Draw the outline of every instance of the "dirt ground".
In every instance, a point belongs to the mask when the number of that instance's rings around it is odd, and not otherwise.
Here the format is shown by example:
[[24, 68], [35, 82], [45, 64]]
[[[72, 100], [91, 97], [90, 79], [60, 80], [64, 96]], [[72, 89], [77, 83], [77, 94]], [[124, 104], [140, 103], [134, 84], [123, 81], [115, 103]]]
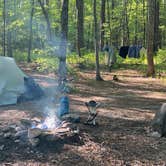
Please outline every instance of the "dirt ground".
[[[146, 78], [138, 72], [134, 70], [119, 69], [118, 71], [106, 72], [100, 73], [105, 81], [99, 82], [94, 81], [95, 77], [95, 73], [92, 71], [83, 71], [78, 73], [78, 79], [74, 80], [71, 85], [74, 89], [73, 93], [69, 94], [70, 102], [70, 111], [79, 114], [81, 118], [81, 122], [77, 124], [80, 130], [80, 141], [76, 142], [74, 141], [48, 145], [40, 145], [40, 147], [32, 147], [28, 145], [18, 143], [11, 139], [2, 137], [2, 132], [4, 127], [18, 122], [24, 118], [40, 117], [43, 108], [48, 103], [42, 103], [37, 101], [33, 101], [10, 106], [0, 107], [0, 148], [3, 144], [3, 150], [0, 150], [0, 165], [9, 166], [13, 165], [18, 166], [48, 166], [52, 165], [63, 166], [89, 166], [93, 165], [98, 166], [139, 166], [166, 165], [166, 138], [160, 138], [150, 137], [148, 134], [150, 123], [156, 111], [160, 109], [161, 104], [166, 101], [166, 84], [163, 79], [151, 78]], [[27, 68], [22, 69], [30, 75], [33, 76], [40, 85], [45, 88], [45, 91], [49, 92], [56, 86], [56, 80], [53, 74], [44, 74], [38, 73]], [[82, 124], [87, 120], [88, 112], [84, 103], [90, 100], [94, 100], [101, 103], [98, 113], [97, 121], [99, 125], [94, 127]], [[114, 74], [118, 75], [119, 81], [116, 82], [112, 80]]]

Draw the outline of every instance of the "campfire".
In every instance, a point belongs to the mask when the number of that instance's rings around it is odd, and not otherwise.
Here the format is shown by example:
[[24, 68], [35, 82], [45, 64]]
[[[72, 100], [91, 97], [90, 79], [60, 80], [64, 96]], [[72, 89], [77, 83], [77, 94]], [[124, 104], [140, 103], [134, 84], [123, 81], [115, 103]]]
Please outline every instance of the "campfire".
[[4, 128], [4, 137], [14, 139], [15, 142], [25, 143], [29, 144], [34, 147], [38, 146], [43, 141], [50, 141], [48, 142], [55, 141], [61, 141], [63, 140], [64, 142], [72, 138], [79, 138], [79, 131], [78, 127], [75, 122], [79, 122], [79, 116], [68, 112], [61, 112], [63, 111], [64, 111], [64, 106], [62, 102], [60, 105], [60, 109], [56, 109], [60, 111], [60, 112], [56, 112], [55, 106], [53, 109], [50, 105], [50, 109], [48, 106], [45, 108], [47, 113], [48, 114], [42, 117], [45, 117], [40, 119], [36, 117], [29, 119], [21, 119], [21, 121], [17, 124], [13, 124]]
[[[68, 140], [75, 140], [79, 141], [79, 129], [77, 125], [78, 122], [80, 122], [80, 117], [77, 115], [69, 112], [68, 98], [64, 97], [65, 98], [61, 98], [60, 103], [59, 109], [51, 106], [46, 106], [44, 111], [42, 111], [48, 113], [40, 119], [36, 117], [29, 119], [21, 119], [21, 121], [17, 124], [13, 124], [4, 129], [4, 137], [6, 138], [10, 138], [14, 139], [15, 142], [20, 143], [26, 143], [34, 147], [42, 145], [43, 141], [47, 142], [47, 141], [51, 142], [62, 141], [64, 142]], [[90, 102], [85, 103], [88, 109], [89, 114], [88, 119], [85, 124], [94, 125], [96, 125], [96, 121], [95, 121], [97, 114], [96, 110], [99, 106], [101, 104], [94, 101], [90, 101]]]
[[43, 121], [45, 122], [38, 122], [34, 124], [34, 121], [31, 128], [28, 128], [28, 139], [30, 143], [32, 146], [36, 146], [40, 143], [40, 139], [44, 139], [48, 141], [55, 141], [63, 139], [65, 139], [76, 136], [79, 134], [79, 130], [77, 126], [70, 122], [64, 121], [59, 120], [57, 117], [48, 117]]

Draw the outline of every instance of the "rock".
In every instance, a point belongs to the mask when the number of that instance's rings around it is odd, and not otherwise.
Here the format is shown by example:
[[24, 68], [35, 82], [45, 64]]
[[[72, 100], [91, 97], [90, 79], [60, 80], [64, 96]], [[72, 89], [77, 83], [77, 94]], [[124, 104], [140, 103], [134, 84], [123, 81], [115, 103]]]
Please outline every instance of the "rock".
[[2, 128], [3, 133], [4, 132], [8, 132], [10, 130], [9, 126], [6, 126]]
[[32, 123], [32, 121], [28, 119], [21, 119], [20, 121], [22, 125], [27, 127], [31, 127]]
[[72, 133], [77, 134], [79, 134], [80, 131], [78, 127], [77, 129], [73, 130]]
[[160, 138], [161, 136], [162, 135], [158, 132], [154, 132], [150, 133], [150, 136], [153, 137]]
[[45, 140], [50, 141], [58, 141], [60, 138], [58, 136], [54, 135], [46, 135], [48, 136], [44, 136]]
[[32, 138], [30, 139], [29, 140], [30, 144], [34, 147], [36, 147], [40, 142], [39, 138]]
[[16, 124], [13, 124], [8, 127], [14, 129], [18, 126]]
[[38, 137], [39, 136], [40, 136], [43, 131], [42, 129], [36, 128], [29, 128], [28, 131], [28, 137], [29, 139]]
[[21, 141], [18, 139], [13, 142], [18, 143]]
[[160, 133], [161, 137], [165, 137], [164, 136], [166, 137], [166, 103], [163, 103], [160, 109], [160, 110], [157, 111], [152, 121], [152, 127], [153, 131], [158, 131], [156, 132]]
[[31, 119], [33, 120], [31, 121], [34, 121], [38, 123], [41, 123], [41, 120], [39, 118], [35, 117]]
[[2, 151], [4, 149], [5, 145], [1, 145], [0, 147], [0, 151]]
[[24, 129], [20, 126], [17, 126], [15, 129], [16, 132], [22, 131]]
[[20, 137], [24, 135], [27, 135], [27, 130], [20, 130], [22, 131], [18, 131], [15, 135], [16, 138]]
[[4, 134], [4, 138], [9, 138], [13, 135], [9, 132]]
[[75, 114], [66, 114], [62, 116], [61, 119], [61, 120], [66, 121], [73, 123], [79, 123], [80, 121], [80, 116]]

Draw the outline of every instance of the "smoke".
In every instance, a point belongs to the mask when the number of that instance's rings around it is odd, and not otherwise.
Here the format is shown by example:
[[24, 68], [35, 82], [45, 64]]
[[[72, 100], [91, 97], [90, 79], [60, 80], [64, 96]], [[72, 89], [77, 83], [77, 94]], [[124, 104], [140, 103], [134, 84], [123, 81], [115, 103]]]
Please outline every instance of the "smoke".
[[61, 96], [61, 95], [57, 93], [57, 85], [58, 87], [57, 80], [55, 79], [49, 78], [45, 78], [41, 77], [40, 79], [42, 79], [41, 86], [45, 93], [45, 96], [41, 99], [37, 101], [34, 101], [34, 103], [36, 106], [37, 112], [43, 117], [40, 123], [34, 124], [33, 124], [32, 128], [49, 129], [54, 129], [60, 126], [61, 122], [61, 120], [59, 120], [57, 116], [57, 112], [59, 109], [59, 99]]

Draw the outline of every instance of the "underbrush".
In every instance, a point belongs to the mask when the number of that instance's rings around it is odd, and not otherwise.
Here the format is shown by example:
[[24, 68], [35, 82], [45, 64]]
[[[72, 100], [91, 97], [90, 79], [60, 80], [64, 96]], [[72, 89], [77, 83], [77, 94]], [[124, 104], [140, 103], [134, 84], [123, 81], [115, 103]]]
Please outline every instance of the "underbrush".
[[[71, 53], [67, 55], [67, 60], [66, 58], [67, 63], [68, 73], [74, 76], [76, 76], [77, 71], [86, 69], [87, 70], [95, 70], [96, 59], [95, 56], [94, 52], [87, 52], [81, 57], [80, 57], [75, 53]], [[59, 61], [56, 55], [49, 55], [44, 53], [46, 52], [37, 50], [39, 51], [34, 50], [33, 53], [31, 57], [32, 62], [35, 62], [37, 65], [37, 70], [41, 72], [56, 72], [58, 68], [58, 65]], [[147, 67], [147, 60], [146, 55], [143, 55], [139, 58], [128, 58], [124, 59], [120, 57], [117, 52], [116, 57], [117, 57], [117, 61], [115, 65], [114, 63], [113, 70], [126, 69], [135, 69], [141, 71], [142, 73], [146, 73]], [[159, 50], [155, 56], [154, 55], [154, 60], [156, 73], [161, 73], [166, 74], [166, 50]], [[99, 59], [100, 65], [101, 70], [105, 70], [107, 69], [106, 62], [106, 58], [104, 53], [100, 51], [99, 55]], [[23, 61], [27, 61], [27, 53], [23, 53], [17, 52], [14, 57], [18, 62]]]

